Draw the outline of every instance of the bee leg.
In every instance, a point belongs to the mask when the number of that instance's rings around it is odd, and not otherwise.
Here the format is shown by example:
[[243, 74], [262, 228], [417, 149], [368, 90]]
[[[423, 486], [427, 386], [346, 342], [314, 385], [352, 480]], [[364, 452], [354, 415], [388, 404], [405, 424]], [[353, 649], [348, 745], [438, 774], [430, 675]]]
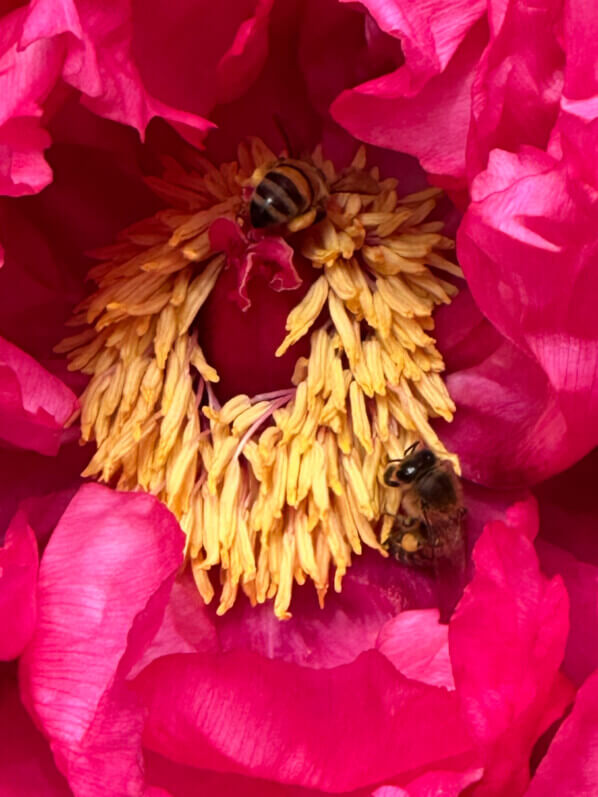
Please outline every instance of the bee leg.
[[296, 217], [287, 223], [287, 230], [292, 233], [300, 231], [312, 225], [316, 219], [317, 213], [316, 208], [311, 208], [310, 210]]
[[314, 223], [318, 223], [323, 220], [326, 216], [326, 209], [322, 205], [318, 205], [316, 209], [316, 216], [314, 222]]
[[416, 567], [429, 567], [433, 565], [432, 553], [422, 523], [416, 518], [405, 516], [399, 516], [393, 530], [383, 545], [392, 557], [404, 564]]

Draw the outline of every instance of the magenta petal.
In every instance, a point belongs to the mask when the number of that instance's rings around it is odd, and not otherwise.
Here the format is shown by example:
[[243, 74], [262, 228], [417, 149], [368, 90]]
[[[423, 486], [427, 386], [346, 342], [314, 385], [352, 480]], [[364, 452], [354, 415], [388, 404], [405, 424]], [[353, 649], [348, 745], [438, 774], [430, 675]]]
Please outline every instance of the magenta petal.
[[[465, 477], [476, 482], [497, 487], [529, 485], [568, 467], [588, 441], [580, 439], [572, 440], [569, 426], [557, 394], [538, 364], [514, 345], [499, 337], [500, 345], [480, 362], [450, 375], [447, 382], [449, 390], [459, 409], [452, 423], [439, 422], [436, 427], [446, 446], [459, 454]], [[483, 352], [485, 344], [483, 330], [474, 331], [468, 358]]]
[[282, 237], [266, 235], [252, 231], [250, 239], [244, 234], [232, 218], [218, 218], [210, 227], [209, 233], [211, 246], [215, 251], [222, 250], [227, 254], [227, 265], [237, 271], [238, 289], [234, 297], [244, 312], [252, 305], [247, 289], [251, 279], [257, 275], [263, 276], [274, 290], [279, 291], [296, 289], [301, 285], [302, 281], [294, 265], [294, 250]]
[[69, 797], [72, 793], [63, 777], [57, 770], [47, 741], [35, 727], [19, 698], [18, 685], [15, 678], [0, 671], [0, 794], [4, 797]]
[[596, 192], [569, 177], [566, 168], [540, 150], [525, 147], [518, 155], [496, 150], [491, 154], [488, 169], [474, 181], [472, 189], [473, 200], [463, 220], [458, 236], [458, 254], [473, 295], [481, 310], [502, 333], [533, 357], [545, 372], [558, 401], [558, 410], [567, 426], [561, 444], [559, 468], [566, 467], [592, 448], [598, 440], [598, 320], [594, 306], [598, 277], [595, 265], [598, 248], [593, 228], [598, 206]]
[[560, 576], [548, 581], [541, 573], [531, 539], [537, 531], [537, 514], [534, 507], [522, 506], [508, 517], [512, 526], [499, 521], [489, 523], [474, 550], [475, 574], [462, 599], [449, 626], [449, 643], [456, 688], [472, 734], [488, 759], [480, 794], [523, 793], [529, 778], [529, 757], [536, 739], [562, 712], [571, 693], [565, 686], [559, 673], [569, 629], [567, 594]]
[[[401, 611], [417, 607], [434, 605], [434, 586], [431, 578], [415, 570], [381, 558], [376, 552], [368, 550], [356, 560], [344, 578], [342, 593], [329, 592], [323, 610], [319, 607], [316, 593], [309, 585], [295, 590], [293, 598], [293, 618], [282, 624], [273, 614], [271, 605], [265, 604], [251, 607], [248, 601], [238, 601], [223, 617], [217, 617], [213, 606], [205, 607], [189, 571], [174, 585], [161, 627], [135, 668], [136, 673], [160, 655], [183, 652], [226, 652], [234, 650], [252, 651], [264, 657], [315, 668], [328, 668], [352, 662], [360, 654], [375, 647], [379, 631]], [[403, 661], [407, 660], [412, 669], [420, 662], [426, 668], [426, 654], [430, 663], [430, 683], [436, 666], [440, 667], [441, 654], [436, 662], [432, 660], [433, 638], [428, 648], [420, 654], [416, 650], [406, 651]]]
[[0, 550], [0, 660], [7, 660], [18, 657], [32, 635], [36, 620], [36, 590], [38, 563], [38, 551], [36, 538], [23, 513], [19, 512], [14, 517], [7, 531], [4, 543]]
[[537, 547], [540, 562], [545, 573], [549, 575], [560, 574], [568, 591], [570, 606], [570, 631], [562, 670], [575, 684], [580, 685], [594, 670], [598, 669], [598, 649], [596, 642], [598, 635], [598, 567], [577, 560], [567, 551], [540, 540]]
[[[598, 184], [598, 159], [592, 154], [598, 150], [598, 106], [595, 97], [585, 100], [571, 100], [561, 97], [561, 111], [549, 145], [549, 151], [556, 157], [565, 161], [570, 175], [596, 188]], [[592, 156], [588, 157], [589, 152]]]
[[82, 481], [80, 474], [89, 460], [90, 452], [89, 447], [81, 447], [76, 440], [67, 445], [63, 445], [57, 455], [50, 460], [46, 457], [35, 452], [10, 448], [0, 449], [0, 529], [6, 528], [14, 515], [19, 509], [23, 509], [41, 547], [44, 547], [51, 533]]
[[320, 609], [314, 590], [308, 585], [295, 591], [293, 597], [293, 617], [285, 624], [278, 621], [267, 604], [253, 608], [246, 602], [239, 601], [230, 612], [215, 621], [215, 628], [221, 649], [225, 651], [241, 649], [249, 650], [269, 658], [316, 668], [328, 668], [352, 662], [358, 655], [375, 647], [378, 634], [385, 624], [403, 610], [431, 606], [434, 602], [434, 586], [429, 576], [381, 557], [376, 552], [368, 550], [356, 560], [344, 578], [341, 594], [330, 592], [326, 597], [324, 609]]
[[523, 144], [531, 144], [542, 148], [546, 146], [558, 112], [559, 98], [563, 83], [564, 53], [554, 29], [561, 23], [562, 3], [558, 0], [541, 0], [531, 3], [520, 0], [509, 0], [501, 4], [490, 4], [490, 42], [481, 59], [472, 89], [472, 120], [468, 142], [468, 170], [470, 179], [486, 166], [489, 152], [495, 148], [517, 151]]
[[218, 641], [216, 624], [198, 592], [191, 574], [187, 568], [185, 575], [175, 581], [159, 628], [149, 644], [128, 675], [132, 679], [147, 666], [150, 662], [159, 657], [175, 653], [218, 652], [220, 648]]
[[401, 40], [407, 66], [414, 77], [414, 83], [421, 84], [434, 75], [443, 71], [473, 24], [484, 14], [486, 7], [484, 0], [425, 0], [425, 2], [413, 3], [401, 0], [390, 3], [385, 0], [362, 0], [362, 4], [369, 12], [380, 28], [386, 33]]
[[541, 538], [570, 553], [578, 559], [598, 567], [598, 537], [596, 533], [596, 504], [594, 489], [598, 467], [598, 449], [595, 450], [570, 469], [537, 486], [533, 491], [539, 502], [540, 512]]
[[565, 4], [563, 19], [563, 43], [566, 54], [563, 95], [560, 101], [561, 111], [550, 147], [563, 156], [571, 173], [597, 188], [598, 185], [598, 159], [596, 155], [598, 140], [598, 80], [594, 66], [597, 58], [596, 44], [598, 27], [598, 17], [595, 6], [587, 6], [579, 0], [571, 0]]
[[42, 104], [59, 76], [62, 60], [63, 44], [56, 40], [37, 41], [24, 48], [19, 41], [26, 12], [22, 8], [0, 18], [0, 151], [0, 193], [12, 196], [21, 196], [39, 191], [52, 180], [52, 171], [44, 159], [43, 152], [50, 144], [49, 134], [41, 127]]
[[4, 339], [0, 338], [0, 438], [14, 445], [47, 454], [56, 454], [60, 445], [60, 439], [65, 422], [72, 416], [78, 405], [75, 395], [57, 378], [45, 370], [31, 357]]
[[[241, 96], [257, 77], [262, 69], [268, 53], [268, 32], [269, 14], [273, 4], [273, 0], [256, 0], [254, 16], [240, 22], [231, 45], [218, 61], [217, 74], [218, 103], [228, 103]], [[219, 17], [225, 19], [227, 15], [221, 13]], [[214, 29], [210, 25], [210, 33]], [[238, 3], [237, 8], [244, 4]]]
[[598, 747], [598, 672], [593, 674], [581, 688], [577, 694], [573, 710], [560, 727], [538, 769], [526, 794], [529, 797], [551, 797], [555, 795], [562, 797], [594, 797], [598, 791], [598, 769], [596, 765], [596, 751]]
[[133, 126], [143, 136], [148, 123], [155, 116], [162, 116], [178, 126], [181, 132], [198, 144], [212, 124], [199, 116], [170, 106], [155, 98], [146, 90], [131, 51], [131, 2], [124, 0], [99, 6], [74, 0], [36, 0], [31, 5], [23, 31], [21, 45], [26, 46], [40, 40], [51, 40], [67, 34], [67, 51], [62, 71], [64, 80], [82, 92], [84, 104], [99, 115]]
[[39, 120], [31, 117], [13, 118], [0, 127], [0, 194], [11, 196], [20, 196], [39, 192], [52, 181], [52, 171], [43, 155], [43, 151], [50, 146], [50, 135], [39, 126]]
[[565, 5], [563, 18], [564, 24], [564, 44], [567, 55], [565, 73], [564, 95], [573, 100], [589, 99], [598, 93], [598, 76], [595, 69], [598, 37], [598, 12], [596, 6], [592, 5], [588, 6], [581, 0], [568, 0]]
[[270, 280], [270, 284], [273, 289], [279, 291], [296, 289], [301, 284], [301, 280], [295, 268], [293, 260], [294, 251], [283, 238], [267, 236], [256, 242], [253, 253], [253, 257], [257, 264], [263, 268], [273, 268], [274, 272]]
[[134, 55], [144, 82], [153, 94], [171, 105], [204, 115], [210, 112], [216, 103], [227, 103], [241, 96], [258, 76], [268, 53], [268, 24], [272, 0], [229, 0], [217, 8], [207, 0], [172, 0], [166, 14], [162, 0], [131, 3], [133, 28], [132, 41]]
[[444, 71], [430, 80], [419, 91], [413, 91], [408, 67], [404, 66], [393, 73], [345, 91], [335, 100], [330, 109], [333, 118], [357, 138], [377, 146], [408, 153], [418, 158], [424, 169], [436, 176], [435, 181], [450, 188], [460, 186], [465, 174], [465, 151], [471, 111], [471, 87], [476, 66], [485, 42], [485, 30], [482, 23], [478, 23], [469, 33]]
[[458, 719], [455, 694], [404, 678], [382, 655], [373, 651], [363, 654], [350, 664], [331, 669], [313, 670], [239, 651], [223, 655], [179, 654], [160, 658], [149, 665], [134, 681], [134, 687], [149, 711], [144, 736], [145, 746], [180, 763], [227, 772], [236, 772], [335, 792], [354, 789], [407, 771], [430, 768], [434, 761], [453, 758], [469, 752], [469, 742]]
[[404, 611], [384, 625], [379, 633], [376, 648], [388, 658], [400, 672], [409, 677], [428, 684], [454, 689], [454, 683], [448, 646], [448, 625], [439, 623], [438, 609]]
[[35, 633], [21, 660], [21, 685], [28, 708], [50, 740], [59, 768], [64, 772], [73, 790], [80, 795], [105, 795], [108, 782], [115, 793], [138, 793], [144, 783], [140, 760], [140, 741], [144, 718], [134, 696], [123, 680], [156, 632], [182, 555], [182, 534], [174, 516], [153, 497], [141, 494], [122, 494], [97, 485], [86, 485], [79, 490], [54, 531], [41, 562], [38, 588], [39, 610]]
[[456, 797], [467, 792], [463, 791], [467, 786], [477, 781], [483, 773], [482, 769], [468, 768], [462, 771], [435, 771], [426, 773], [405, 784], [403, 788], [396, 786], [383, 786], [373, 791], [371, 797]]
[[[146, 763], [148, 781], [164, 789], [166, 794], [176, 797], [246, 797], [330, 797], [329, 793], [307, 789], [240, 775], [224, 774], [180, 765], [150, 751], [144, 750], [144, 756]], [[339, 795], [339, 797], [371, 797], [371, 791], [353, 792], [349, 795]]]

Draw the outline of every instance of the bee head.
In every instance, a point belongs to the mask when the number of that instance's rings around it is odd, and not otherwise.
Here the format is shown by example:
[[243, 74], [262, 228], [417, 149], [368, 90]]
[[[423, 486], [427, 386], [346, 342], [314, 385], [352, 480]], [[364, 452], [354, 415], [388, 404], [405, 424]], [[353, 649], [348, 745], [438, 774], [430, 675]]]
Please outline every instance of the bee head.
[[426, 471], [431, 469], [436, 463], [437, 459], [434, 453], [428, 448], [412, 451], [418, 445], [416, 444], [405, 452], [406, 456], [397, 462], [391, 463], [387, 468], [384, 475], [384, 480], [387, 485], [392, 486], [399, 486], [403, 484], [409, 484], [413, 482]]
[[271, 204], [270, 200], [265, 200], [260, 204], [253, 199], [250, 203], [250, 218], [252, 226], [257, 229], [261, 229], [272, 225], [272, 220], [269, 208]]

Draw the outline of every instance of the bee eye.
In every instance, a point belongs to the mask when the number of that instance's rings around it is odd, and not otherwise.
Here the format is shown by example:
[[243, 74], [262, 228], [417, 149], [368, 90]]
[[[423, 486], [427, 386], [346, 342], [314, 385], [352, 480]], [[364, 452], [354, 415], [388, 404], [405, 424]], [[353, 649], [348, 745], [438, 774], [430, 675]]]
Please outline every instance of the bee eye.
[[423, 465], [428, 466], [434, 465], [436, 461], [436, 455], [430, 450], [428, 449], [421, 452], [421, 460]]
[[391, 465], [386, 468], [384, 475], [384, 481], [387, 485], [392, 486], [398, 486], [400, 483], [397, 478], [398, 469], [396, 465]]
[[397, 471], [396, 476], [401, 482], [408, 483], [412, 482], [415, 477], [417, 473], [417, 469], [415, 465], [411, 464], [403, 464]]

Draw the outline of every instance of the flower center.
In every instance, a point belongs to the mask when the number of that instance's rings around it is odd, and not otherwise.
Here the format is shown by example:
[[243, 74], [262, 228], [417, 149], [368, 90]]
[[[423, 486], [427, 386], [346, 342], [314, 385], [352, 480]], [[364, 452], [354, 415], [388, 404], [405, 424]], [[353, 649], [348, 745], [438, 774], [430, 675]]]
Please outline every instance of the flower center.
[[[460, 269], [441, 254], [455, 245], [441, 234], [442, 222], [426, 221], [440, 192], [433, 188], [399, 199], [394, 178], [381, 180], [376, 167], [367, 171], [363, 147], [340, 175], [318, 149], [305, 161], [278, 159], [258, 138], [239, 146], [238, 161], [217, 168], [196, 153], [188, 167], [169, 161], [163, 178], [147, 181], [172, 207], [122, 232], [119, 242], [96, 253], [102, 262], [89, 273], [98, 289], [77, 308], [71, 324], [84, 328], [56, 348], [70, 357], [69, 366], [92, 376], [81, 398], [81, 437], [96, 442], [97, 451], [83, 474], [115, 483], [120, 490], [144, 489], [160, 498], [177, 516], [187, 537], [185, 552], [199, 591], [207, 603], [214, 597], [213, 569], [219, 567], [221, 590], [218, 614], [230, 609], [240, 588], [254, 605], [273, 598], [276, 616], [288, 618], [293, 584], [313, 580], [321, 604], [328, 589], [331, 566], [337, 592], [351, 560], [366, 545], [386, 555], [379, 541], [389, 534], [400, 503], [400, 489], [384, 484], [386, 461], [400, 457], [413, 442], [421, 440], [440, 457], [458, 463], [445, 449], [428, 422], [435, 416], [450, 420], [455, 409], [440, 375], [445, 368], [432, 336], [434, 306], [449, 302], [456, 289], [437, 275], [437, 270], [460, 276]], [[256, 273], [274, 289], [296, 298], [286, 320], [286, 337], [276, 342], [276, 357], [292, 358], [292, 378], [253, 395], [243, 391], [223, 402], [210, 320], [218, 312], [226, 325], [227, 301], [214, 302], [218, 285], [237, 283], [236, 298], [245, 310], [251, 306], [251, 280]], [[268, 352], [255, 351], [255, 363], [243, 363], [245, 370], [264, 366]], [[264, 299], [251, 310], [267, 318], [269, 307]], [[299, 277], [309, 263], [310, 282]]]

